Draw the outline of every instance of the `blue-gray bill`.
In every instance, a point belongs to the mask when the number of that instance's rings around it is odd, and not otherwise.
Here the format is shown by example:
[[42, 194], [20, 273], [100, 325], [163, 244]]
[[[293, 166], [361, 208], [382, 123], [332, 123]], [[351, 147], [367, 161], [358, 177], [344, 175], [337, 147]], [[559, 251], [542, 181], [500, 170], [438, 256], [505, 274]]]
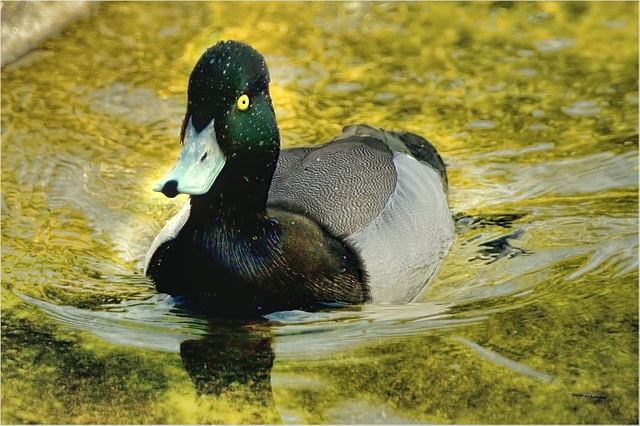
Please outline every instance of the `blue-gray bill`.
[[184, 143], [176, 163], [170, 171], [153, 187], [154, 191], [162, 192], [166, 197], [173, 198], [179, 194], [202, 195], [210, 190], [216, 178], [224, 166], [225, 162], [225, 156], [217, 142], [213, 119], [202, 131], [197, 132], [192, 123], [192, 119], [190, 118], [185, 132]]

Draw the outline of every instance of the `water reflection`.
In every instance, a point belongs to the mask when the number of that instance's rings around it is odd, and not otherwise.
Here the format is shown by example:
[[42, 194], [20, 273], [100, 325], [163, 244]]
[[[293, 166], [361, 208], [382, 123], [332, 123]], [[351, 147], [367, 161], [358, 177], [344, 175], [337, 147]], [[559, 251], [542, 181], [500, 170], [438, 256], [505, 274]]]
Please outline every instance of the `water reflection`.
[[261, 407], [262, 416], [268, 417], [267, 412], [276, 412], [271, 383], [271, 372], [275, 356], [272, 346], [273, 337], [269, 328], [260, 324], [249, 324], [212, 321], [209, 331], [204, 338], [183, 341], [180, 346], [180, 355], [185, 368], [194, 383], [197, 394], [219, 396], [226, 392], [237, 392], [239, 386], [246, 390], [242, 403]]
[[[548, 2], [440, 3], [248, 3], [170, 2], [147, 5], [127, 2], [101, 2], [95, 14], [49, 40], [23, 61], [2, 69], [2, 325], [3, 422], [44, 423], [231, 423], [248, 422], [339, 423], [413, 420], [440, 423], [638, 423], [638, 12], [636, 2], [559, 3], [550, 11]], [[343, 124], [358, 122], [421, 133], [439, 147], [450, 171], [450, 206], [456, 215], [457, 238], [439, 272], [417, 302], [403, 306], [374, 306], [322, 311], [275, 313], [255, 323], [220, 322], [186, 308], [182, 302], [157, 293], [141, 273], [144, 256], [156, 233], [184, 202], [153, 195], [149, 186], [175, 157], [189, 71], [202, 50], [221, 38], [245, 40], [264, 53], [271, 68], [273, 96], [285, 148], [330, 140]]]
[[[285, 420], [299, 423], [303, 420], [292, 412], [288, 401], [278, 403], [274, 397], [274, 385], [281, 393], [309, 386], [304, 375], [291, 380], [291, 376], [281, 375], [272, 380], [272, 370], [276, 359], [281, 363], [294, 363], [332, 359], [344, 352], [397, 338], [399, 331], [405, 335], [421, 336], [428, 330], [445, 330], [476, 323], [487, 318], [481, 315], [457, 317], [447, 313], [447, 306], [429, 303], [417, 303], [400, 306], [382, 306], [368, 305], [361, 308], [337, 309], [316, 312], [290, 311], [272, 313], [260, 321], [248, 321], [207, 317], [187, 309], [188, 301], [160, 294], [141, 301], [125, 301], [101, 306], [99, 310], [82, 309], [64, 305], [59, 305], [18, 294], [21, 299], [37, 307], [57, 322], [73, 330], [84, 330], [112, 344], [178, 353], [195, 389], [199, 411], [220, 413], [220, 400], [227, 404], [225, 410], [241, 413], [242, 423], [271, 423]], [[351, 423], [360, 420], [370, 423], [406, 422], [417, 423], [416, 419], [409, 419], [390, 406], [371, 403], [358, 397], [342, 400], [330, 413], [341, 423]], [[323, 392], [327, 384], [314, 380], [318, 392]]]

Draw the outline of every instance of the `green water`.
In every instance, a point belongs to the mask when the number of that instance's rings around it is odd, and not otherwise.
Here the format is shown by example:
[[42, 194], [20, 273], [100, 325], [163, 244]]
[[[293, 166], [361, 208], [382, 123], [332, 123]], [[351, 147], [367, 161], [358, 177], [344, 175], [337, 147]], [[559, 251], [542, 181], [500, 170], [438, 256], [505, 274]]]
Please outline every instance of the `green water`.
[[[20, 60], [2, 69], [2, 423], [638, 423], [638, 3], [352, 3], [104, 3]], [[421, 302], [403, 306], [368, 306], [309, 314], [298, 312], [274, 315], [264, 322], [247, 324], [210, 319], [178, 308], [142, 275], [143, 258], [155, 234], [185, 199], [169, 200], [149, 188], [176, 159], [188, 74], [203, 50], [218, 39], [246, 40], [265, 55], [272, 74], [272, 92], [284, 146], [325, 142], [353, 121], [419, 133], [436, 144], [449, 168], [450, 206], [457, 222], [456, 240]]]

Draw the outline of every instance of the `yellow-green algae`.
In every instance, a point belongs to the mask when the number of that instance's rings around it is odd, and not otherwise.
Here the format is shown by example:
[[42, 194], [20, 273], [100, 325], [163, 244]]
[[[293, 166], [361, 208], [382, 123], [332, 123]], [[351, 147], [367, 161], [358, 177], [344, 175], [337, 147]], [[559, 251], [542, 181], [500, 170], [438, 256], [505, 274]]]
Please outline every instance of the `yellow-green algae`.
[[[580, 286], [585, 284], [583, 280], [576, 280], [576, 285], [566, 289], [562, 297], [546, 297], [533, 301], [520, 301], [524, 306], [490, 315], [484, 323], [467, 328], [412, 338], [394, 339], [349, 353], [336, 359], [288, 365], [282, 368], [289, 374], [302, 371], [330, 380], [333, 395], [327, 397], [325, 388], [320, 388], [316, 395], [295, 391], [281, 398], [290, 405], [314, 407], [308, 421], [323, 423], [331, 420], [323, 416], [323, 411], [342, 399], [354, 398], [371, 400], [373, 406], [385, 403], [416, 421], [443, 423], [524, 423], [537, 424], [560, 423], [564, 424], [632, 422], [637, 415], [637, 376], [634, 372], [638, 349], [637, 334], [637, 315], [629, 310], [619, 311], [620, 304], [614, 291], [593, 296], [593, 310], [588, 313], [576, 308], [584, 296]], [[457, 339], [462, 336], [496, 353], [546, 374], [529, 375], [496, 365], [478, 357]], [[635, 287], [636, 273], [620, 277], [620, 282], [629, 287]], [[473, 312], [475, 307], [462, 305], [457, 310], [467, 313]], [[514, 300], [498, 300], [493, 303], [513, 304]], [[615, 291], [634, 292], [634, 288], [623, 288]], [[479, 308], [488, 309], [486, 302]], [[562, 284], [551, 279], [550, 284]]]
[[[152, 3], [104, 2], [86, 19], [74, 23], [22, 59], [2, 69], [2, 423], [277, 423], [283, 420], [307, 423], [399, 420], [447, 423], [638, 423], [638, 273], [637, 269], [638, 7], [636, 2], [349, 3], [343, 2]], [[185, 358], [175, 353], [115, 345], [69, 326], [62, 326], [16, 296], [15, 292], [62, 305], [104, 311], [106, 304], [150, 297], [154, 289], [140, 274], [140, 252], [177, 206], [148, 188], [175, 159], [188, 75], [200, 52], [220, 38], [245, 40], [264, 53], [272, 72], [272, 93], [285, 147], [331, 139], [344, 124], [355, 122], [414, 131], [433, 141], [449, 166], [450, 204], [460, 221], [458, 239], [423, 299], [449, 305], [448, 319], [463, 321], [463, 325], [406, 333], [399, 321], [397, 333], [383, 339], [357, 341], [352, 348], [300, 360], [274, 355], [272, 397], [261, 366], [217, 393], [199, 383]], [[250, 333], [227, 331], [233, 339], [246, 341], [248, 358], [258, 341], [263, 351], [279, 339], [258, 328]], [[463, 342], [471, 342], [542, 374], [534, 377], [488, 359]], [[479, 245], [518, 229], [525, 230], [510, 242], [524, 251], [496, 252]], [[217, 337], [198, 346], [204, 357], [230, 338]], [[230, 363], [215, 364], [231, 371], [240, 349], [229, 351]], [[357, 407], [374, 407], [366, 418]], [[213, 334], [223, 326], [211, 324]]]

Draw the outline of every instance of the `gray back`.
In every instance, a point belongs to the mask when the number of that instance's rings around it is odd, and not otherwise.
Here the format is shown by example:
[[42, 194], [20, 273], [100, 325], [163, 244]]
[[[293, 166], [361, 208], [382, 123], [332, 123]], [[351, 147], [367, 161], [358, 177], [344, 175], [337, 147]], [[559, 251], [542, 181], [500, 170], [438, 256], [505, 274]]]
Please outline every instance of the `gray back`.
[[307, 215], [319, 223], [333, 235], [344, 237], [361, 231], [375, 219], [385, 206], [396, 185], [396, 172], [391, 151], [385, 143], [367, 136], [353, 136], [336, 140], [329, 144], [318, 148], [296, 148], [281, 151], [268, 195], [268, 205]]

